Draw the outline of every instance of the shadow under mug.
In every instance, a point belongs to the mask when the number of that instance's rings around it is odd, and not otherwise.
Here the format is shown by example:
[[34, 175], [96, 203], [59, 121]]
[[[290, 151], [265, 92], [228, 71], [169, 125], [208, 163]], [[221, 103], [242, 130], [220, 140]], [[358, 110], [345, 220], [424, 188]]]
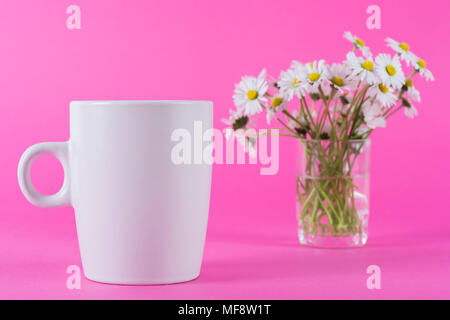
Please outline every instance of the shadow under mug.
[[[20, 160], [18, 171], [19, 185], [24, 195], [32, 204], [43, 207], [70, 206], [74, 208], [83, 269], [86, 277], [95, 281], [118, 284], [163, 284], [187, 281], [196, 278], [200, 272], [208, 218], [211, 182], [211, 164], [174, 164], [170, 157], [174, 143], [171, 138], [173, 131], [182, 127], [194, 138], [194, 121], [200, 121], [204, 130], [212, 128], [213, 102], [205, 101], [75, 101], [70, 103], [70, 140], [66, 142], [47, 142], [34, 145], [27, 149]], [[52, 154], [61, 162], [65, 173], [63, 185], [58, 193], [48, 196], [38, 193], [31, 183], [30, 170], [33, 160], [43, 154]]]

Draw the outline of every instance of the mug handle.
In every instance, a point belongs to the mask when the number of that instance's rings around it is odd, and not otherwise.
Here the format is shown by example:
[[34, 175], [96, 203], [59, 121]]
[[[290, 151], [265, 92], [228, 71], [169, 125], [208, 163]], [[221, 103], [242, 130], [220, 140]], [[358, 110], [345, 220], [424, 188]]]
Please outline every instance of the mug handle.
[[[27, 200], [33, 204], [40, 207], [54, 207], [70, 205], [71, 204], [70, 193], [70, 180], [68, 160], [68, 156], [69, 142], [46, 142], [36, 144], [28, 148], [23, 154], [19, 162], [18, 171], [18, 180], [20, 188]], [[60, 190], [55, 194], [49, 196], [40, 194], [34, 187], [31, 181], [30, 172], [32, 163], [40, 156], [45, 154], [49, 154], [54, 156], [59, 160], [63, 167], [64, 171], [64, 181]]]

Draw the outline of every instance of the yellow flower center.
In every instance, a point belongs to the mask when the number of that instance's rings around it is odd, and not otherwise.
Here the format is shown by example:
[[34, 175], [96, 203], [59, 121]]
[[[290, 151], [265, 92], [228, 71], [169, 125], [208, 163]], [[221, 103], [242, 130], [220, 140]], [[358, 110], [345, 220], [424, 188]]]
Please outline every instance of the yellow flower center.
[[302, 82], [300, 81], [296, 78], [294, 78], [293, 81], [293, 86], [295, 87], [298, 85], [296, 84], [300, 84]]
[[391, 65], [387, 65], [386, 67], [386, 71], [390, 76], [394, 76], [396, 73], [396, 69]]
[[315, 81], [319, 80], [320, 76], [317, 72], [313, 72], [309, 75], [309, 79], [313, 82], [317, 82]]
[[365, 69], [365, 70], [372, 71], [374, 66], [373, 63], [374, 62], [372, 62], [368, 60], [364, 62], [361, 65], [361, 67]]
[[343, 80], [341, 77], [333, 77], [331, 80], [332, 83], [340, 87], [342, 87], [344, 85], [344, 81]]
[[258, 92], [254, 90], [249, 90], [247, 93], [247, 98], [250, 100], [255, 100], [258, 96]]
[[419, 60], [417, 63], [420, 67], [424, 69], [426, 66], [426, 62], [423, 60]]
[[387, 87], [380, 83], [379, 86], [378, 85], [380, 91], [384, 93], [387, 93], [389, 91], [388, 87]]
[[409, 87], [413, 87], [413, 83], [411, 79], [407, 79], [405, 83], [406, 86]]
[[283, 101], [283, 99], [279, 97], [275, 97], [272, 99], [272, 103], [271, 104], [273, 108], [275, 108], [279, 106]]
[[364, 47], [365, 45], [364, 41], [360, 40], [362, 39], [356, 38], [355, 41], [359, 46]]
[[408, 52], [409, 50], [409, 45], [407, 45], [407, 44], [403, 42], [399, 44], [399, 47], [405, 51]]

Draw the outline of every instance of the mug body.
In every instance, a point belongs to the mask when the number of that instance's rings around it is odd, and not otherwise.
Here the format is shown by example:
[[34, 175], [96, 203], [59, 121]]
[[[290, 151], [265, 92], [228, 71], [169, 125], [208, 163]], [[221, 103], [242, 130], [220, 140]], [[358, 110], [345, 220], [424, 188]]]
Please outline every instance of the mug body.
[[87, 278], [99, 282], [122, 284], [162, 284], [186, 281], [196, 278], [200, 271], [208, 217], [211, 181], [211, 163], [176, 164], [170, 159], [174, 143], [171, 138], [173, 131], [182, 128], [188, 131], [192, 142], [202, 140], [194, 137], [194, 122], [200, 122], [203, 130], [212, 129], [212, 102], [202, 101], [75, 101], [70, 104], [70, 122], [69, 161], [71, 202], [74, 207], [83, 268]]

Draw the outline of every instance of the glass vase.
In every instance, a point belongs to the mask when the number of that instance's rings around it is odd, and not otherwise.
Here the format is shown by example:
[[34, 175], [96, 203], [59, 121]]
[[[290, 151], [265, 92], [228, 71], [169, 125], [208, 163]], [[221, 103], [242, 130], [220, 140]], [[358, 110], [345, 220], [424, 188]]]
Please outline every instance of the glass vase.
[[362, 246], [366, 243], [368, 236], [369, 196], [370, 140], [341, 140], [339, 141], [298, 139], [297, 175], [297, 203], [298, 237], [301, 244], [315, 247], [336, 248], [355, 247]]

